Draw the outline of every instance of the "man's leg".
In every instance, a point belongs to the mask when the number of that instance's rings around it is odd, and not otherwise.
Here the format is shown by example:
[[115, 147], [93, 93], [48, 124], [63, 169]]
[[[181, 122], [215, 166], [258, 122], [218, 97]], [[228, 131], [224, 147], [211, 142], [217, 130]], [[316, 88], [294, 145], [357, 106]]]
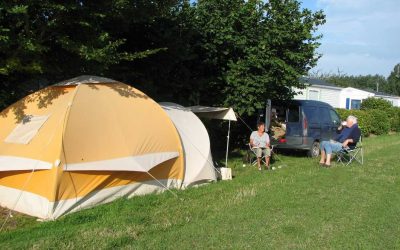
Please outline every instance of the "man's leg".
[[333, 143], [330, 143], [329, 146], [329, 153], [328, 155], [328, 151], [326, 157], [326, 162], [325, 164], [329, 166], [331, 165], [331, 160], [332, 152], [337, 152], [341, 150], [342, 148], [342, 144], [337, 142]]
[[329, 165], [327, 166], [331, 165], [331, 154], [327, 154], [326, 156], [326, 160], [325, 165]]
[[323, 164], [325, 163], [326, 157], [325, 146], [327, 142], [328, 141], [322, 141], [320, 145], [321, 156], [320, 163]]

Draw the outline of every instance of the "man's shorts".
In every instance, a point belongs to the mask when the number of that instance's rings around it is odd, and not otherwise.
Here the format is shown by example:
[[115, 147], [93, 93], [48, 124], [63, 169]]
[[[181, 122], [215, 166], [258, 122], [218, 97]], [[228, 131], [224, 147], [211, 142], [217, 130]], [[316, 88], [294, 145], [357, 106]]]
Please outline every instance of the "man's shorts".
[[270, 157], [271, 153], [271, 152], [270, 148], [255, 148], [255, 152], [257, 157], [259, 158], [263, 156], [262, 155], [269, 157]]

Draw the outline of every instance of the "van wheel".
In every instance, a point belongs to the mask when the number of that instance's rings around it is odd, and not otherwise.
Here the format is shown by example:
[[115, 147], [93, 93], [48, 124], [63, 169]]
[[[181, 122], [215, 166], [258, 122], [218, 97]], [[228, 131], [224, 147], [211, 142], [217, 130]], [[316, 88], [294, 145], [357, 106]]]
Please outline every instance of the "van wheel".
[[320, 145], [318, 141], [314, 141], [311, 148], [308, 152], [308, 156], [314, 158], [318, 157], [320, 154]]

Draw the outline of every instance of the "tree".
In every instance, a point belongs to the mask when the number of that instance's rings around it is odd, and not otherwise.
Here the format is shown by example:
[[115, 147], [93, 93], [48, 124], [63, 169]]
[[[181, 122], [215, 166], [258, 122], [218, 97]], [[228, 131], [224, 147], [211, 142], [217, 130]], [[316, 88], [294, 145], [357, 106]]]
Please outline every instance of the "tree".
[[59, 2], [50, 0], [22, 2], [8, 0], [0, 2], [0, 96], [4, 97], [0, 103], [1, 108], [29, 93], [57, 81], [83, 74], [105, 75], [112, 65], [145, 57], [158, 52], [161, 48], [151, 49], [146, 48], [140, 51], [128, 51], [123, 47], [127, 39], [123, 33], [115, 34], [121, 24], [115, 14], [120, 13], [128, 6], [140, 6], [141, 16], [150, 19], [159, 14], [158, 10], [163, 11], [171, 1], [144, 1], [140, 0], [132, 1], [99, 1], [93, 2], [84, 0]]
[[103, 75], [132, 84], [157, 100], [173, 101], [186, 105], [196, 104], [225, 105], [233, 106], [241, 113], [252, 114], [265, 103], [266, 98], [288, 99], [293, 95], [291, 86], [300, 87], [299, 76], [306, 74], [319, 58], [315, 51], [320, 37], [315, 30], [326, 21], [323, 13], [302, 9], [297, 0], [272, 0], [267, 2], [260, 0], [201, 0], [192, 6], [189, 0], [138, 0], [98, 1], [72, 0], [60, 2], [51, 0], [23, 2], [7, 0], [0, 3], [0, 94], [2, 107], [31, 92], [55, 82], [82, 74]]
[[391, 73], [388, 78], [388, 90], [391, 92], [388, 92], [394, 95], [399, 96], [400, 96], [400, 63], [396, 65]]
[[290, 99], [294, 94], [291, 87], [302, 87], [298, 80], [301, 75], [307, 74], [308, 70], [315, 65], [319, 57], [316, 53], [320, 36], [315, 34], [316, 29], [325, 22], [325, 17], [321, 11], [314, 13], [307, 9], [301, 10], [300, 3], [294, 0], [272, 0], [267, 2], [259, 0], [246, 1], [240, 0], [228, 0], [222, 1], [200, 0], [196, 7], [194, 20], [196, 29], [200, 34], [200, 39], [197, 44], [200, 60], [204, 65], [203, 76], [207, 76], [207, 86], [202, 94], [202, 101], [216, 104], [232, 106], [238, 111], [250, 115], [263, 106], [268, 98]]
[[352, 87], [372, 91], [387, 92], [388, 85], [385, 77], [381, 75], [360, 75], [356, 76], [337, 73], [339, 74], [321, 74], [311, 75], [311, 77], [317, 78], [336, 85], [342, 87]]
[[[198, 95], [197, 86], [199, 82], [202, 64], [198, 59], [198, 55], [194, 50], [194, 45], [197, 40], [197, 33], [193, 26], [193, 8], [187, 0], [180, 1], [171, 1], [162, 11], [158, 8], [150, 12], [154, 13], [150, 19], [143, 17], [137, 18], [136, 12], [140, 17], [144, 7], [131, 4], [125, 7], [123, 12], [117, 14], [119, 21], [124, 29], [114, 29], [115, 35], [126, 39], [126, 44], [122, 47], [130, 52], [140, 51], [148, 49], [159, 49], [158, 53], [152, 55], [146, 58], [139, 60], [122, 62], [111, 67], [109, 71], [109, 75], [129, 83], [142, 90], [153, 98], [159, 101], [173, 101], [185, 105], [197, 103]], [[142, 1], [148, 3], [152, 1]], [[160, 12], [155, 14], [156, 10]], [[159, 1], [164, 4], [165, 2]]]

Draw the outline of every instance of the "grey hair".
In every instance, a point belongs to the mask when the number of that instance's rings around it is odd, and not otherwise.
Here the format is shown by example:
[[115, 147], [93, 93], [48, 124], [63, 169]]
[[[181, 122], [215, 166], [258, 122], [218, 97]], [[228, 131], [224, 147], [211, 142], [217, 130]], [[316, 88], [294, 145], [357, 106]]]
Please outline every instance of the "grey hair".
[[357, 123], [357, 118], [355, 116], [351, 115], [347, 117], [347, 120], [351, 120], [355, 123]]

